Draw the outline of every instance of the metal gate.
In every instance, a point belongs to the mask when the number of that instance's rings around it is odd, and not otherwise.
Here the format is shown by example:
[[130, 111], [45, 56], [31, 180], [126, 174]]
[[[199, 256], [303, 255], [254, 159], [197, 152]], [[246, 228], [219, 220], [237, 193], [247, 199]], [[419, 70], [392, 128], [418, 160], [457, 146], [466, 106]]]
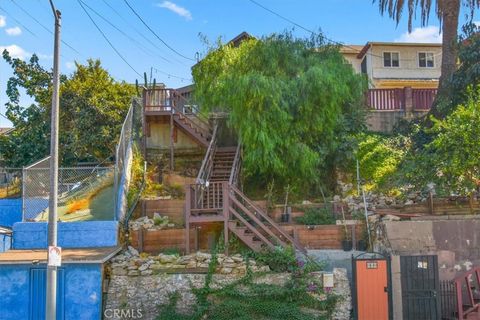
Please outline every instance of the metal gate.
[[391, 306], [391, 284], [390, 259], [382, 254], [376, 253], [363, 253], [356, 257], [352, 256], [353, 286], [354, 319], [361, 320], [387, 320], [392, 319]]
[[419, 319], [426, 320], [435, 320], [440, 319], [440, 307], [438, 260], [436, 255], [427, 255], [423, 256], [400, 256], [401, 272], [402, 298], [403, 312], [403, 319], [408, 320], [415, 320]]
[[[30, 271], [30, 316], [29, 320], [45, 320], [46, 312], [46, 268], [32, 268]], [[64, 320], [64, 269], [58, 269], [57, 276], [57, 320]]]

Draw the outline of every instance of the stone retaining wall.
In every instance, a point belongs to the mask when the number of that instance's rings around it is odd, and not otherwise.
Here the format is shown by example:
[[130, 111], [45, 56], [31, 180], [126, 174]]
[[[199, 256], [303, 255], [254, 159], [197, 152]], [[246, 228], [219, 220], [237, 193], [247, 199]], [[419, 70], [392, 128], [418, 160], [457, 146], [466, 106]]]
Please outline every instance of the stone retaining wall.
[[[178, 273], [174, 274], [164, 273], [145, 273], [121, 274], [113, 271], [106, 294], [104, 311], [112, 315], [114, 310], [123, 310], [132, 314], [140, 312], [142, 317], [138, 319], [153, 320], [158, 314], [158, 306], [167, 303], [169, 299], [169, 295], [175, 292], [179, 292], [181, 297], [177, 305], [178, 311], [188, 312], [196, 302], [191, 290], [192, 287], [200, 288], [204, 285], [206, 274]], [[333, 319], [350, 319], [351, 307], [351, 296], [349, 284], [345, 269], [334, 269], [334, 285], [333, 292], [341, 297], [335, 309]], [[286, 282], [290, 275], [285, 273], [268, 273], [259, 277], [256, 281], [260, 283], [270, 283], [281, 284]], [[242, 277], [240, 273], [233, 274], [214, 274], [212, 287], [224, 286]], [[323, 277], [322, 272], [314, 274], [320, 281]], [[110, 319], [123, 319], [119, 315]]]

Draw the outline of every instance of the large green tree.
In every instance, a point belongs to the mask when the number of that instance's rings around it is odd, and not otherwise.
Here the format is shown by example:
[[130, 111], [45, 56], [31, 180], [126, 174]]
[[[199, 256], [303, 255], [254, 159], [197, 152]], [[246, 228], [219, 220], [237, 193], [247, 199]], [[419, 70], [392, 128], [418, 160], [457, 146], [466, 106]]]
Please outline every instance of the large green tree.
[[[458, 0], [424, 0], [420, 1], [416, 0], [373, 0], [378, 3], [381, 14], [388, 14], [391, 18], [395, 19], [398, 25], [403, 15], [405, 9], [407, 10], [408, 20], [408, 29], [411, 33], [413, 20], [416, 16], [417, 11], [419, 11], [421, 24], [423, 26], [427, 25], [433, 7], [436, 16], [440, 20], [442, 29], [442, 59], [440, 85], [440, 97], [446, 90], [446, 84], [451, 78], [457, 67], [457, 56], [458, 58], [457, 44], [460, 8], [462, 4], [468, 8], [473, 16], [474, 10], [480, 8], [480, 0], [468, 0], [464, 1]], [[442, 116], [435, 106], [432, 110], [433, 114], [437, 116]]]
[[[70, 165], [80, 161], [101, 161], [113, 155], [118, 136], [133, 95], [135, 95], [135, 88], [127, 83], [115, 81], [101, 65], [99, 60], [88, 60], [86, 65], [76, 64], [76, 70], [69, 76], [61, 75], [60, 116], [60, 148], [62, 165]], [[12, 123], [15, 129], [8, 137], [4, 137], [0, 142], [0, 155], [8, 166], [23, 166], [49, 155], [49, 141], [52, 82], [52, 73], [41, 66], [36, 55], [25, 61], [11, 57], [8, 52], [4, 50], [3, 57], [13, 70], [13, 76], [8, 80], [7, 87], [8, 102], [6, 104], [6, 114]]]
[[338, 51], [338, 47], [325, 44], [321, 36], [304, 39], [295, 38], [287, 32], [258, 39], [248, 39], [235, 48], [232, 44], [219, 44], [211, 48], [205, 58], [193, 68], [196, 98], [201, 106], [209, 111], [219, 110], [229, 112], [229, 124], [237, 133], [244, 147], [244, 163], [247, 174], [263, 181], [272, 179], [296, 185], [315, 182], [332, 174], [341, 157], [349, 156], [354, 147], [354, 135], [363, 129], [364, 119], [363, 96], [366, 85], [364, 77], [356, 74]]

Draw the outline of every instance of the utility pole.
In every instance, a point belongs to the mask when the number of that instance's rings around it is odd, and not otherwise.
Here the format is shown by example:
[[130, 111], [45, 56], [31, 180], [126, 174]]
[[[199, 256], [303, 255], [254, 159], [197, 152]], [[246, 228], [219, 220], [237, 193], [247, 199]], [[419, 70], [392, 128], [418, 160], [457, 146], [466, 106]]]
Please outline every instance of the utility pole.
[[51, 123], [50, 178], [49, 212], [48, 219], [48, 252], [46, 306], [46, 319], [51, 320], [56, 319], [57, 277], [57, 268], [60, 263], [61, 255], [59, 250], [54, 250], [57, 246], [57, 208], [58, 186], [58, 148], [59, 140], [58, 136], [59, 122], [59, 91], [60, 81], [59, 69], [60, 47], [61, 12], [56, 9], [52, 0], [49, 0], [55, 19], [54, 50], [53, 77], [53, 88], [51, 114]]

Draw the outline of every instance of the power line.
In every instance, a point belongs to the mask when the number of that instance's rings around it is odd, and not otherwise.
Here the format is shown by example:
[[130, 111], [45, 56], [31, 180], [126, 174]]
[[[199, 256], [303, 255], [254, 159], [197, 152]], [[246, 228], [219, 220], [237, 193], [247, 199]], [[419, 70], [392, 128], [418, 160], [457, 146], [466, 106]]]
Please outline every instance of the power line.
[[[44, 25], [37, 19], [27, 11], [14, 0], [11, 0], [11, 2], [15, 4], [18, 8], [26, 14], [32, 19], [39, 25], [44, 29], [51, 34], [53, 34], [53, 33], [49, 28]], [[73, 51], [81, 56], [84, 56], [72, 46], [65, 41], [63, 40], [61, 40], [62, 43], [68, 47]]]
[[123, 61], [140, 77], [142, 77], [142, 75], [134, 68], [131, 65], [115, 47], [106, 36], [99, 26], [98, 26], [94, 20], [88, 12], [83, 5], [83, 1], [81, 0], [77, 0], [77, 1], [90, 20], [101, 34], [110, 46]]
[[[313, 31], [284, 16], [266, 7], [258, 2], [254, 0], [248, 0], [252, 3], [267, 11], [280, 18], [314, 35], [319, 35], [323, 38], [331, 43], [351, 49], [359, 53], [359, 52], [362, 52], [356, 48], [353, 47], [331, 39], [322, 34]], [[379, 57], [383, 59], [383, 56], [377, 55], [367, 52], [366, 54], [373, 56]]]
[[[91, 7], [89, 5], [82, 1], [83, 5], [111, 26], [128, 39], [139, 46], [144, 52], [150, 55], [152, 55], [152, 53], [141, 43], [134, 38], [133, 38], [119, 28]], [[157, 54], [154, 54], [167, 62], [171, 63], [172, 62], [162, 56]]]
[[34, 37], [38, 37], [37, 35], [22, 23], [18, 20], [5, 9], [4, 8], [0, 6], [0, 10], [2, 10], [4, 12], [18, 24], [28, 32], [34, 36]]
[[[105, 5], [107, 6], [130, 27], [139, 35], [154, 47], [159, 50], [161, 50], [162, 49], [158, 46], [151, 40], [147, 37], [130, 23], [129, 22], [129, 21], [122, 16], [118, 11], [105, 0], [102, 0]], [[171, 63], [171, 61], [165, 58], [162, 59], [166, 60], [166, 61]]]
[[188, 60], [195, 61], [197, 60], [188, 57], [182, 54], [176, 50], [167, 43], [160, 37], [155, 32], [155, 31], [150, 28], [150, 27], [134, 9], [129, 3], [127, 0], [124, 0], [125, 3], [130, 9], [145, 26], [152, 34], [168, 48], [175, 53], [180, 56]]
[[167, 75], [169, 77], [175, 78], [179, 79], [183, 81], [186, 80], [184, 81], [189, 81], [193, 80], [190, 78], [190, 79], [174, 75], [164, 71], [158, 69], [154, 67], [152, 67], [155, 72], [157, 73], [161, 73]]

